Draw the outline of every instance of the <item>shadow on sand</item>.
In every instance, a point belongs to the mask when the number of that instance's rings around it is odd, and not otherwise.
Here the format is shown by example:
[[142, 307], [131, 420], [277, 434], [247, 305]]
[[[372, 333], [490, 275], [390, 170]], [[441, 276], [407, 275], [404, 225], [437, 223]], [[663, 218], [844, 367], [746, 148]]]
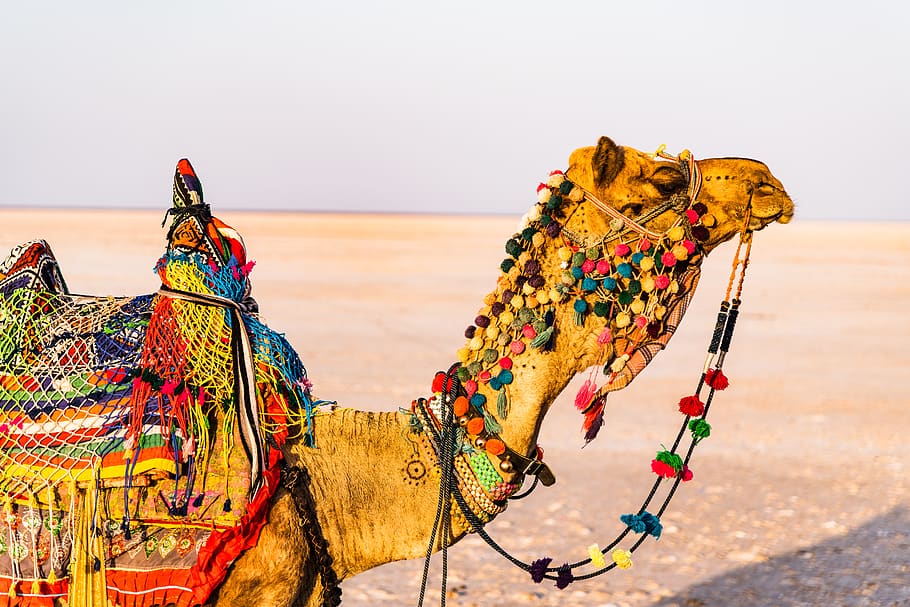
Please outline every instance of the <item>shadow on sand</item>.
[[[897, 508], [845, 534], [797, 551], [772, 557], [764, 562], [743, 567], [693, 586], [678, 594], [654, 603], [655, 607], [910, 607], [910, 514], [905, 508]], [[792, 528], [792, 533], [799, 534], [798, 524]]]

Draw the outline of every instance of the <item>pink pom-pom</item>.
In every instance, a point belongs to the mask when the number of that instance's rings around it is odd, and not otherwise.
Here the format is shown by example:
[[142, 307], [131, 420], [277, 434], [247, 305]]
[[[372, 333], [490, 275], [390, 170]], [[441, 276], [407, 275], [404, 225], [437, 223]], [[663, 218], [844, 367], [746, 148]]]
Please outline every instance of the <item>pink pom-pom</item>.
[[591, 272], [595, 269], [596, 265], [593, 260], [588, 259], [583, 262], [581, 269], [586, 274]]
[[695, 243], [689, 240], [683, 240], [682, 244], [690, 256], [691, 255], [695, 253], [696, 247]]
[[511, 359], [507, 357], [502, 357], [498, 363], [501, 369], [506, 370], [510, 370], [513, 364]]
[[623, 243], [621, 243], [616, 245], [614, 250], [614, 254], [618, 256], [625, 256], [629, 254], [631, 250], [629, 246]]
[[610, 273], [610, 263], [606, 260], [602, 260], [597, 261], [595, 268], [599, 274], [606, 275]]
[[654, 277], [655, 285], [658, 289], [665, 289], [670, 285], [670, 280], [668, 276], [662, 274]]
[[587, 407], [593, 397], [596, 390], [596, 384], [591, 379], [587, 379], [582, 385], [577, 394], [575, 400], [575, 407], [580, 411], [584, 411]]
[[687, 465], [684, 465], [680, 473], [680, 477], [683, 482], [687, 482], [691, 481], [694, 477], [694, 475]]
[[649, 321], [646, 316], [638, 316], [635, 320], [635, 325], [639, 328], [643, 328], [647, 326]]
[[478, 380], [482, 382], [488, 382], [491, 378], [491, 372], [486, 370], [481, 372], [478, 376]]
[[475, 380], [467, 380], [464, 385], [465, 390], [468, 397], [472, 396], [476, 393], [478, 386]]
[[676, 256], [671, 252], [666, 252], [661, 256], [661, 260], [664, 266], [670, 267], [674, 265], [677, 261]]
[[548, 176], [553, 177], [551, 176], [559, 175], [563, 175], [564, 173], [560, 170], [553, 170], [555, 171], [551, 171]]
[[525, 338], [532, 339], [537, 336], [537, 333], [533, 326], [529, 324], [525, 324], [522, 328], [522, 333]]
[[697, 223], [699, 219], [699, 215], [692, 209], [688, 209], [685, 213], [689, 222], [693, 225]]
[[611, 332], [609, 328], [605, 328], [600, 334], [597, 339], [597, 344], [603, 346], [610, 342], [612, 338]]
[[638, 244], [639, 250], [643, 252], [650, 250], [652, 243], [646, 238], [642, 238]]
[[515, 340], [510, 343], [510, 350], [515, 354], [521, 354], [525, 349], [525, 344], [519, 340]]

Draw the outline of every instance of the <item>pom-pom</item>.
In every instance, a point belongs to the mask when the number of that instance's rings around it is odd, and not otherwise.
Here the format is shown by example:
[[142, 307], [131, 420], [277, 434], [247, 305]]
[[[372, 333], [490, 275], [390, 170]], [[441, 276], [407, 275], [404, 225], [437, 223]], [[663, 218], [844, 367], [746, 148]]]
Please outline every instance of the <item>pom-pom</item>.
[[524, 250], [520, 242], [514, 238], [507, 240], [505, 247], [506, 252], [513, 257], [518, 257], [522, 252]]
[[498, 374], [497, 378], [502, 385], [508, 385], [512, 383], [515, 378], [510, 370], [503, 370]]
[[628, 291], [624, 291], [619, 294], [617, 298], [618, 302], [622, 305], [627, 305], [632, 303], [633, 297], [632, 293]]
[[615, 289], [617, 285], [617, 281], [613, 278], [608, 276], [603, 279], [602, 284], [603, 288], [609, 291]]
[[467, 395], [469, 397], [473, 396], [476, 392], [478, 387], [476, 380], [471, 379], [464, 381], [464, 388]]
[[625, 278], [631, 278], [633, 271], [631, 264], [627, 263], [620, 263], [616, 269], [618, 274]]
[[595, 567], [602, 568], [606, 566], [604, 556], [598, 544], [593, 544], [588, 547], [588, 552], [591, 562]]
[[574, 184], [566, 180], [564, 180], [559, 186], [560, 193], [564, 195], [568, 195], [572, 192], [574, 188]]
[[521, 354], [525, 349], [525, 345], [522, 341], [514, 340], [509, 345], [511, 352], [515, 354]]
[[660, 259], [663, 265], [667, 267], [671, 267], [676, 264], [677, 258], [672, 251], [668, 251], [663, 254]]
[[645, 255], [644, 253], [639, 251], [639, 252], [634, 253], [631, 258], [632, 263], [635, 265], [640, 265], [642, 260], [643, 258], [644, 260]]
[[620, 243], [615, 246], [614, 251], [614, 255], [618, 256], [623, 257], [629, 254], [631, 250], [629, 246], [623, 243]]
[[584, 290], [589, 292], [594, 291], [597, 287], [596, 281], [589, 277], [586, 277], [582, 282], [581, 288]]
[[613, 560], [619, 569], [627, 569], [632, 567], [631, 552], [617, 547], [611, 554]]
[[486, 328], [490, 323], [490, 318], [484, 315], [480, 315], [476, 317], [474, 322], [477, 327]]
[[610, 307], [608, 303], [601, 301], [596, 301], [593, 307], [593, 311], [595, 315], [602, 318], [608, 316], [610, 309]]
[[486, 370], [482, 371], [478, 374], [478, 380], [482, 382], [486, 382], [490, 380], [491, 376], [491, 375], [490, 371]]
[[646, 252], [651, 249], [652, 244], [650, 240], [646, 238], [642, 238], [638, 243], [638, 249], [641, 251]]
[[705, 408], [704, 403], [695, 395], [683, 397], [679, 402], [679, 411], [684, 414], [691, 417], [699, 417], [703, 415]]
[[692, 209], [688, 209], [685, 213], [690, 224], [692, 225], [696, 224], [699, 220], [699, 214]]
[[547, 201], [546, 205], [547, 209], [551, 210], [555, 210], [561, 204], [562, 200], [561, 196], [557, 192], [552, 192], [551, 195]]
[[684, 229], [678, 225], [671, 228], [667, 231], [667, 235], [670, 240], [675, 242], [681, 240], [685, 234]]
[[530, 276], [532, 276], [540, 273], [541, 267], [538, 261], [531, 259], [524, 264], [524, 273]]
[[574, 577], [567, 563], [563, 565], [563, 566], [559, 568], [557, 576], [556, 584], [555, 584], [558, 589], [564, 589], [570, 584], [574, 581]]
[[649, 320], [646, 316], [639, 316], [635, 319], [634, 323], [637, 328], [641, 329], [645, 328], [648, 324]]
[[536, 337], [537, 333], [533, 326], [529, 324], [525, 324], [522, 328], [522, 335], [528, 339], [532, 339]]
[[631, 318], [628, 314], [624, 312], [620, 312], [615, 319], [615, 323], [617, 328], [623, 328], [627, 326], [631, 323]]
[[711, 427], [709, 423], [703, 419], [694, 419], [689, 421], [688, 427], [693, 437], [696, 441], [699, 441], [710, 436], [711, 431]]
[[512, 368], [513, 362], [509, 357], [503, 357], [498, 362], [499, 367], [504, 370], [509, 370]]
[[703, 242], [708, 240], [710, 236], [708, 229], [703, 226], [699, 225], [692, 228], [692, 234], [695, 239]]
[[533, 560], [529, 568], [529, 572], [532, 578], [535, 583], [541, 583], [547, 571], [548, 566], [552, 561], [552, 559], [548, 557], [535, 560]]
[[500, 266], [502, 272], [507, 274], [514, 266], [515, 264], [514, 260], [510, 258], [506, 258], [508, 259], [503, 260]]
[[597, 261], [595, 265], [596, 272], [602, 275], [610, 274], [611, 267], [609, 261], [604, 259], [600, 259], [602, 260]]
[[549, 187], [547, 184], [540, 182], [536, 190], [538, 194], [545, 190], [547, 191], [547, 196], [549, 196]]
[[464, 334], [465, 338], [470, 339], [472, 339], [475, 335], [476, 331], [476, 327], [473, 325], [466, 327]]
[[464, 396], [458, 396], [455, 400], [453, 404], [453, 412], [456, 417], [461, 417], [467, 413], [470, 405], [468, 399]]
[[690, 256], [696, 252], [696, 246], [694, 242], [690, 240], [686, 239], [687, 240], [683, 240], [682, 245]]
[[486, 452], [492, 455], [497, 456], [503, 454], [505, 451], [505, 445], [501, 440], [493, 438], [489, 438], [486, 442], [484, 446]]
[[576, 313], [582, 314], [586, 312], [588, 308], [587, 302], [583, 299], [578, 299], [573, 303], [573, 308]]
[[648, 324], [647, 329], [647, 335], [653, 339], [655, 339], [660, 336], [662, 330], [662, 326], [661, 322], [657, 321], [653, 321]]
[[668, 276], [664, 274], [660, 274], [654, 278], [656, 288], [660, 289], [664, 289], [668, 288], [670, 284], [670, 280]]
[[581, 266], [581, 270], [586, 274], [591, 273], [595, 269], [596, 265], [594, 261], [590, 259], [586, 259]]
[[693, 472], [689, 468], [689, 467], [685, 464], [679, 474], [680, 477], [683, 482], [687, 482], [692, 480], [694, 476]]
[[440, 393], [444, 391], [444, 385], [446, 378], [446, 374], [443, 372], [437, 372], [433, 379], [431, 391], [434, 393]]
[[468, 421], [466, 428], [467, 433], [475, 436], [481, 434], [484, 430], [484, 419], [481, 417], [475, 417]]
[[698, 203], [693, 204], [691, 208], [700, 216], [704, 215], [708, 210], [705, 204], [700, 202], [696, 202]]
[[552, 238], [556, 238], [561, 232], [561, 228], [560, 224], [555, 221], [547, 225], [545, 229], [548, 237]]
[[545, 285], [545, 280], [543, 276], [539, 274], [537, 274], [530, 277], [527, 284], [535, 289], [539, 289]]
[[671, 466], [665, 462], [655, 459], [651, 463], [651, 468], [654, 473], [663, 478], [672, 478], [677, 475], [677, 471]]
[[531, 241], [534, 235], [537, 231], [534, 227], [525, 227], [521, 232], [521, 236], [522, 240], [527, 241]]
[[620, 520], [634, 532], [637, 533], [643, 533], [647, 530], [647, 526], [641, 516], [634, 514], [625, 514], [620, 516]]
[[705, 383], [712, 388], [720, 391], [726, 389], [729, 385], [728, 379], [720, 369], [711, 369], [706, 372], [705, 379]]

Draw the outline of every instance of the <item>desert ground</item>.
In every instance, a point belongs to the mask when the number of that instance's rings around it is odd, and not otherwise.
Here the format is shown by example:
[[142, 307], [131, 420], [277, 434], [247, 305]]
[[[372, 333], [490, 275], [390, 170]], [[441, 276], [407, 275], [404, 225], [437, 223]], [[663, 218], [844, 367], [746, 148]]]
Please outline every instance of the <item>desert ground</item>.
[[[705, 607], [910, 606], [910, 481], [906, 441], [910, 433], [910, 320], [910, 227], [906, 224], [812, 223], [797, 219], [789, 226], [773, 226], [756, 236], [737, 333], [725, 369], [732, 386], [718, 395], [711, 410], [712, 435], [694, 453], [694, 481], [683, 485], [663, 519], [664, 537], [637, 550], [632, 568], [558, 590], [549, 582], [538, 586], [472, 535], [450, 550], [448, 604], [466, 606]], [[514, 231], [518, 217], [430, 216], [226, 212], [217, 214], [243, 234], [251, 257], [259, 262], [252, 275], [254, 294], [269, 325], [286, 333], [306, 365], [318, 396], [348, 406], [374, 410], [395, 409], [428, 392], [434, 372], [451, 364], [484, 294], [493, 288], [505, 241]], [[617, 516], [636, 509], [653, 479], [648, 465], [661, 444], [672, 440], [680, 419], [675, 403], [695, 387], [734, 251], [728, 243], [707, 258], [698, 294], [670, 347], [628, 388], [611, 396], [605, 426], [595, 442], [581, 450], [580, 417], [571, 405], [578, 381], [560, 397], [545, 422], [540, 441], [557, 476], [557, 484], [511, 505], [487, 530], [523, 561], [551, 555], [556, 563], [581, 560], [592, 542], [608, 543], [621, 527]], [[38, 237], [50, 241], [72, 292], [138, 295], [158, 288], [151, 268], [164, 248], [163, 212], [136, 211], [0, 209], [0, 256], [15, 244]], [[416, 605], [422, 562], [414, 561], [385, 565], [343, 583], [345, 605]], [[438, 602], [438, 556], [428, 598]]]

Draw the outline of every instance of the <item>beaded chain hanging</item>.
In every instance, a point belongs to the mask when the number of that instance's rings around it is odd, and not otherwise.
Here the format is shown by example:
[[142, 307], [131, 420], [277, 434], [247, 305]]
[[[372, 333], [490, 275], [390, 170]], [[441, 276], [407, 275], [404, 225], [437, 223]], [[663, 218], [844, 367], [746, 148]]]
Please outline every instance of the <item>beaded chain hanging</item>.
[[[637, 512], [620, 515], [624, 530], [604, 548], [592, 543], [584, 560], [552, 567], [549, 556], [526, 564], [506, 552], [483, 530], [491, 515], [477, 509], [476, 490], [455, 467], [460, 458], [442, 458], [448, 444], [469, 463], [475, 477], [492, 500], [503, 503], [519, 486], [505, 484], [488, 456], [501, 456], [510, 450], [498, 435], [503, 429], [487, 409], [487, 399], [477, 388], [483, 383], [496, 394], [496, 414], [500, 420], [508, 416], [513, 359], [532, 347], [545, 351], [553, 346], [558, 306], [571, 305], [576, 326], [597, 325], [593, 318], [605, 319], [596, 341], [610, 362], [602, 368], [607, 380], [599, 389], [592, 377], [585, 381], [574, 402], [584, 415], [585, 441], [593, 440], [602, 425], [606, 395], [627, 385], [667, 343], [685, 312], [696, 287], [704, 254], [701, 243], [707, 241], [715, 221], [703, 204], [696, 202], [701, 181], [697, 163], [688, 151], [675, 158], [659, 149], [656, 156], [679, 162], [689, 180], [688, 195], [671, 198], [666, 204], [634, 220], [626, 217], [569, 180], [562, 171], [554, 171], [538, 188], [538, 203], [525, 218], [523, 229], [506, 243], [507, 258], [500, 265], [507, 288], [484, 302], [485, 306], [465, 334], [467, 345], [459, 351], [460, 362], [447, 373], [437, 373], [432, 386], [434, 396], [428, 401], [417, 401], [418, 427], [428, 435], [446, 478], [445, 460], [458, 481], [445, 484], [471, 528], [512, 563], [529, 572], [535, 582], [551, 578], [561, 590], [573, 581], [594, 577], [615, 568], [631, 568], [631, 555], [649, 536], [659, 540], [662, 530], [661, 518], [680, 483], [694, 478], [689, 463], [695, 446], [711, 434], [711, 425], [705, 420], [715, 393], [730, 385], [722, 369], [737, 319], [743, 282], [751, 248], [748, 208], [728, 285], [695, 392], [680, 399], [677, 410], [685, 417], [671, 447], [658, 450], [650, 466], [657, 479]], [[564, 226], [581, 201], [588, 201], [609, 215], [610, 232], [590, 243]], [[557, 284], [548, 285], [538, 257], [548, 239], [561, 239], [556, 250], [562, 269]], [[668, 210], [675, 210], [679, 217], [662, 233], [652, 232], [642, 224]], [[672, 483], [660, 507], [652, 514], [648, 510], [664, 480]], [[642, 535], [628, 549], [619, 546], [630, 532]], [[595, 567], [594, 571], [577, 575], [576, 568]], [[688, 448], [680, 449], [687, 430], [690, 437]], [[512, 472], [507, 460], [500, 466], [504, 472]], [[468, 501], [461, 492], [468, 487]]]

